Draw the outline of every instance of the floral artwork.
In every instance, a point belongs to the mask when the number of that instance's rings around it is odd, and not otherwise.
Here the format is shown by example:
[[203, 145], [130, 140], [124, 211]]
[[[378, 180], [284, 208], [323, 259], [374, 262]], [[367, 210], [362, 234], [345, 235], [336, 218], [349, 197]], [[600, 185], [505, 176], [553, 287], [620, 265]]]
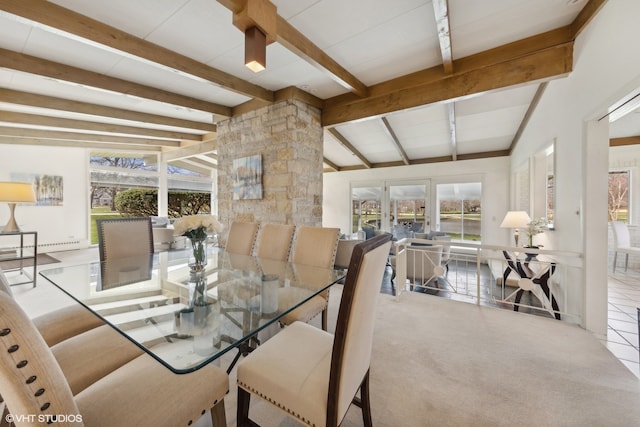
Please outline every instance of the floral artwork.
[[233, 160], [232, 170], [233, 188], [233, 200], [262, 199], [262, 163], [260, 155], [256, 155]]
[[32, 183], [36, 197], [36, 206], [63, 206], [63, 177], [56, 175], [44, 175], [24, 173], [12, 173], [11, 175], [12, 181], [25, 182]]

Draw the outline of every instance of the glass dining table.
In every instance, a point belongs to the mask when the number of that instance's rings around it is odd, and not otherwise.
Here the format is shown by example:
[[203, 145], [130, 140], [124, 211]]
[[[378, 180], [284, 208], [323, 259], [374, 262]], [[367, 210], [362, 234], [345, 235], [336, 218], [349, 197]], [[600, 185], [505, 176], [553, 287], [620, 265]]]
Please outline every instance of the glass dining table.
[[240, 356], [249, 352], [259, 343], [261, 333], [267, 328], [276, 328], [280, 318], [330, 287], [344, 277], [344, 271], [227, 253], [221, 250], [215, 250], [208, 255], [206, 267], [199, 272], [189, 267], [188, 252], [161, 252], [153, 254], [42, 270], [39, 274], [75, 300], [172, 371], [179, 374], [195, 371], [234, 349], [239, 350], [228, 368], [229, 372]]

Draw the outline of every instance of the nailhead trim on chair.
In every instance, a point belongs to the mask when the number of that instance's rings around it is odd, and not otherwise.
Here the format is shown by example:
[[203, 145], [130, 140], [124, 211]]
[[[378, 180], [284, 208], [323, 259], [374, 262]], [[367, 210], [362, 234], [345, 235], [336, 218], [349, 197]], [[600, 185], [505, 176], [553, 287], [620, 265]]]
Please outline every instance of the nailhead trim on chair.
[[241, 382], [238, 382], [238, 385], [250, 392], [262, 398], [263, 399], [268, 401], [304, 423], [312, 427], [316, 427], [316, 425], [299, 414], [291, 410], [282, 404], [263, 394], [257, 390]]
[[[11, 354], [14, 353], [20, 349], [20, 347], [18, 344], [14, 344], [8, 347], [7, 352]], [[11, 333], [11, 328], [3, 328], [0, 332], [0, 337], [8, 337]], [[22, 369], [28, 365], [28, 361], [24, 359], [15, 364], [17, 369]], [[39, 397], [45, 394], [46, 390], [43, 388], [39, 388], [34, 394], [35, 397]], [[32, 384], [37, 380], [37, 376], [33, 375], [26, 379], [26, 384]], [[45, 411], [50, 408], [51, 404], [50, 402], [45, 402], [40, 408], [41, 411]], [[53, 419], [48, 417], [47, 424], [52, 424]]]

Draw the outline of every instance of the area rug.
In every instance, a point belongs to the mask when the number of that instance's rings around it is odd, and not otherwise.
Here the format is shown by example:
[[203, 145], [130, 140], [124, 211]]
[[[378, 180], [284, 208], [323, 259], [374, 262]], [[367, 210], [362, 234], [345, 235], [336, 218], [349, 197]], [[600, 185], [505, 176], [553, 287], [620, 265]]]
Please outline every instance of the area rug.
[[[640, 419], [640, 381], [591, 334], [577, 326], [537, 316], [475, 305], [417, 293], [405, 293], [398, 300], [388, 295], [379, 295], [370, 377], [373, 421], [376, 427], [423, 426], [637, 426]], [[263, 426], [300, 426], [269, 405], [253, 397], [250, 415]], [[235, 368], [230, 377], [231, 390], [225, 399], [228, 426], [235, 425]], [[342, 427], [363, 426], [359, 408], [352, 406], [343, 422]], [[333, 328], [340, 295], [340, 287], [331, 290], [329, 329]]]
[[[4, 270], [13, 269], [23, 267], [29, 267], [33, 266], [33, 259], [26, 259], [21, 261], [19, 260], [4, 261], [0, 261], [0, 267]], [[47, 254], [37, 254], [37, 266], [61, 262], [59, 260]]]

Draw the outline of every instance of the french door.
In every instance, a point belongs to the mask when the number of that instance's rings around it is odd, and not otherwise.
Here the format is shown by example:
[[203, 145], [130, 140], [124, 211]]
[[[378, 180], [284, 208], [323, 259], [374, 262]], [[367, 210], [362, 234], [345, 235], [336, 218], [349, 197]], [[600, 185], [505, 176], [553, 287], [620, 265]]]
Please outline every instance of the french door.
[[361, 229], [367, 233], [368, 239], [376, 230], [393, 231], [395, 226], [402, 225], [408, 227], [413, 231], [421, 231], [430, 229], [430, 203], [429, 199], [430, 180], [417, 180], [415, 181], [386, 181], [363, 183], [352, 183], [351, 192], [352, 234]]

